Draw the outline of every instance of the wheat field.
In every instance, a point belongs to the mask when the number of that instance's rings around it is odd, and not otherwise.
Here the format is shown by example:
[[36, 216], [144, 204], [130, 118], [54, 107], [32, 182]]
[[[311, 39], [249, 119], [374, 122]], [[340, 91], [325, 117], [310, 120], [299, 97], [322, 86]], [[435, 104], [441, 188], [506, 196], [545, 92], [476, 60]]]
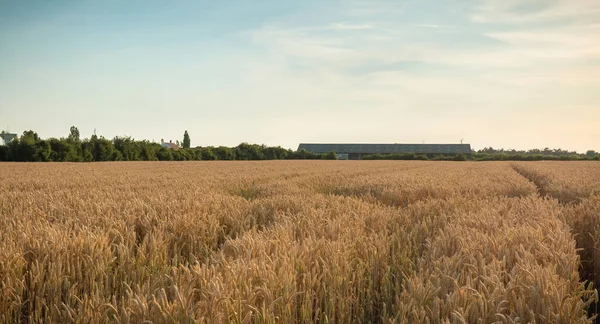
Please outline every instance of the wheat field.
[[600, 162], [540, 162], [312, 161], [270, 161], [266, 162], [125, 162], [82, 164], [0, 164], [0, 321], [7, 323], [593, 323], [598, 299], [595, 283], [600, 283]]

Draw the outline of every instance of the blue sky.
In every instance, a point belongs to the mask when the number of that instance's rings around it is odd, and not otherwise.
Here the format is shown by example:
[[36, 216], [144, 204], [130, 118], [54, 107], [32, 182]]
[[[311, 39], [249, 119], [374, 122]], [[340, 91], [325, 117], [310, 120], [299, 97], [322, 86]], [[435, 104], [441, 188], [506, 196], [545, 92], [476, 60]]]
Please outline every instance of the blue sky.
[[487, 146], [510, 148], [552, 147], [577, 150], [600, 149], [600, 0], [517, 0], [302, 1], [16, 1], [0, 0], [0, 128], [20, 133], [31, 128], [44, 137], [66, 137], [69, 127], [76, 124], [85, 138], [95, 130], [106, 137], [129, 135], [137, 139], [178, 140], [187, 129], [194, 145], [236, 145], [243, 141], [295, 148], [301, 142], [457, 143], [462, 138], [476, 148]]

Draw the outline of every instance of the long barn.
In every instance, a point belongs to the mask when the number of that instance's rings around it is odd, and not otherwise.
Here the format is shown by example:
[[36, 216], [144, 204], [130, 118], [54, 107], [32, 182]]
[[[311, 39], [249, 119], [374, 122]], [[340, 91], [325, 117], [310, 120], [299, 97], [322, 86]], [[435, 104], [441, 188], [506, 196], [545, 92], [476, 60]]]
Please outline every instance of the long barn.
[[463, 154], [471, 154], [471, 149], [470, 144], [332, 144], [310, 143], [301, 143], [297, 150], [304, 150], [318, 154], [322, 154], [330, 152], [334, 152], [342, 159], [360, 160], [362, 156], [376, 154], [395, 154], [410, 153], [431, 155], [442, 154], [448, 155]]

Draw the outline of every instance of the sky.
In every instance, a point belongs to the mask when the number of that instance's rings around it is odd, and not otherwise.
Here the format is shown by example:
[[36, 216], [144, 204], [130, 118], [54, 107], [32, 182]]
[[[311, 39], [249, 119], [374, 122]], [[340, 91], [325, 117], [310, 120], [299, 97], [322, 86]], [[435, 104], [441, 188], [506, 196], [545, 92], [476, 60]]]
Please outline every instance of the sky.
[[17, 133], [32, 129], [42, 137], [67, 137], [71, 124], [78, 127], [83, 138], [96, 132], [104, 137], [125, 136], [156, 141], [182, 140], [185, 129], [189, 132], [193, 146], [233, 146], [245, 142], [296, 148], [300, 142], [329, 143], [461, 143], [470, 143], [473, 148], [560, 148], [584, 152], [589, 149], [600, 151], [600, 1], [596, 0], [343, 0], [172, 1], [138, 0], [38, 0], [22, 1], [0, 0], [0, 128]]

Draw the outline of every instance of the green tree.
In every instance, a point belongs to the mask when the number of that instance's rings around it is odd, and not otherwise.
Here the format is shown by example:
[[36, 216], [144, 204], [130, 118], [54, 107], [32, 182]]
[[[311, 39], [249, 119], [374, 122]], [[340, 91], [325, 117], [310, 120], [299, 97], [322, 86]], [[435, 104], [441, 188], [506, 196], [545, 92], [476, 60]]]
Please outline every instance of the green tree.
[[7, 146], [0, 146], [0, 161], [8, 161], [10, 160], [9, 151], [9, 147]]
[[37, 155], [40, 161], [45, 162], [53, 161], [52, 158], [52, 151], [51, 146], [49, 142], [44, 140], [38, 140], [36, 143], [36, 147]]
[[335, 152], [331, 151], [331, 152], [326, 153], [323, 157], [324, 160], [337, 160], [337, 156]]
[[39, 139], [38, 134], [30, 130], [31, 131], [25, 131], [18, 142], [15, 141], [15, 145], [13, 145], [13, 150], [15, 154], [15, 160], [23, 162], [36, 162], [41, 160], [37, 153], [36, 143]]
[[265, 158], [264, 154], [262, 150], [262, 146], [255, 144], [249, 144], [244, 142], [239, 145], [235, 148], [235, 153], [236, 159], [243, 160], [264, 160]]
[[217, 156], [219, 161], [220, 160], [235, 160], [235, 156], [234, 151], [233, 149], [229, 147], [220, 146], [218, 147], [213, 149], [213, 151]]
[[50, 160], [57, 162], [76, 162], [80, 160], [80, 158], [77, 153], [75, 145], [67, 140], [63, 139], [50, 138], [48, 141], [50, 145], [51, 149]]
[[465, 161], [467, 160], [465, 156], [461, 153], [459, 153], [457, 154], [453, 157], [454, 162], [455, 161]]
[[268, 147], [263, 145], [261, 148], [264, 154], [264, 158], [267, 160], [271, 160], [284, 159], [288, 156], [289, 152], [285, 149], [279, 146], [275, 147]]
[[184, 133], [183, 144], [183, 148], [190, 148], [191, 144], [190, 138], [188, 133], [186, 129]]
[[142, 140], [144, 141], [137, 142], [141, 152], [141, 159], [145, 161], [154, 161], [158, 160], [157, 156], [156, 155], [156, 151], [160, 149], [162, 145], [155, 144], [148, 141], [146, 140]]
[[19, 156], [20, 145], [20, 141], [18, 137], [14, 139], [8, 144], [7, 159], [10, 161], [21, 161], [20, 157]]
[[[115, 137], [113, 140], [113, 144], [116, 150], [120, 152], [121, 156], [120, 156], [122, 160], [131, 161], [136, 161], [141, 160], [142, 151], [140, 146], [135, 140], [130, 137]], [[118, 160], [119, 154], [116, 154], [114, 160]]]
[[173, 159], [173, 154], [171, 153], [171, 149], [168, 149], [164, 147], [160, 147], [156, 153], [156, 156], [159, 161], [172, 161]]
[[[99, 137], [95, 135], [93, 135], [90, 140], [84, 143], [84, 151], [87, 150], [91, 152], [94, 161], [111, 161], [115, 157], [114, 152], [114, 146], [112, 142], [108, 140], [103, 137]], [[89, 158], [86, 152], [83, 158]]]
[[75, 142], [80, 142], [80, 133], [77, 127], [73, 126], [71, 126], [70, 129], [70, 133], [67, 139], [72, 141]]
[[596, 156], [597, 153], [593, 150], [588, 150], [585, 155], [586, 155], [587, 158], [592, 159]]
[[94, 156], [92, 152], [92, 148], [89, 146], [83, 148], [82, 156], [80, 157], [80, 161], [87, 162], [94, 162]]
[[172, 150], [173, 159], [176, 161], [183, 161], [194, 160], [195, 156], [194, 157], [194, 152], [190, 149], [182, 149], [178, 150]]
[[211, 147], [206, 147], [201, 149], [201, 156], [202, 160], [209, 160], [207, 161], [217, 160], [219, 159], [218, 155], [215, 153]]

